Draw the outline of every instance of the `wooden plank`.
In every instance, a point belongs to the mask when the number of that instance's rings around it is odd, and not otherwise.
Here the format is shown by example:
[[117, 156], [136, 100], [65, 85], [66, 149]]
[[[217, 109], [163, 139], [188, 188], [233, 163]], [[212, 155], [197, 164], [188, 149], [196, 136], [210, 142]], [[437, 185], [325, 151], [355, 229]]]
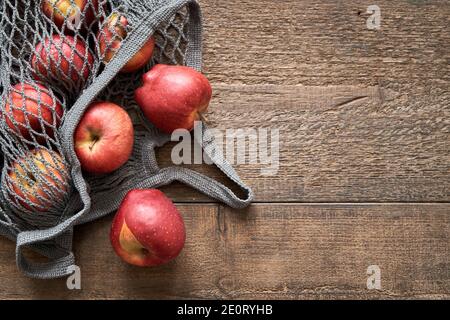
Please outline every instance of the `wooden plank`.
[[[450, 206], [442, 204], [371, 204], [365, 205], [343, 204], [258, 204], [239, 212], [221, 206], [211, 205], [178, 205], [186, 220], [187, 244], [181, 255], [173, 264], [152, 269], [133, 268], [119, 261], [112, 251], [108, 238], [111, 217], [76, 229], [76, 253], [82, 276], [82, 291], [70, 291], [65, 288], [65, 280], [40, 281], [27, 279], [15, 269], [13, 244], [4, 239], [0, 239], [0, 298], [147, 298], [236, 298], [261, 299], [336, 298], [450, 298], [450, 254], [448, 245], [450, 238]], [[368, 290], [366, 286], [367, 276], [366, 271], [369, 265], [378, 265], [381, 269], [381, 290]]]
[[[450, 59], [448, 23], [450, 8], [448, 1], [378, 1], [382, 20], [381, 29], [377, 31], [366, 28], [367, 7], [373, 3], [363, 0], [352, 1], [286, 0], [281, 1], [209, 0], [201, 2], [204, 11], [205, 33], [204, 71], [214, 84], [215, 94], [209, 117], [214, 128], [273, 127], [282, 129], [281, 167], [278, 176], [261, 177], [259, 165], [242, 165], [237, 167], [239, 174], [255, 189], [256, 201], [323, 202], [356, 201], [391, 202], [449, 202], [449, 143]], [[205, 197], [176, 184], [164, 189], [179, 201], [211, 201]], [[225, 182], [225, 178], [217, 170], [197, 166], [196, 169]], [[161, 162], [167, 166], [170, 153], [167, 149], [160, 154]]]
[[[450, 104], [450, 92], [445, 96], [429, 96], [425, 104], [425, 91], [421, 98], [407, 96], [412, 92], [378, 87], [338, 86], [321, 87], [274, 85], [214, 85], [215, 93], [208, 117], [212, 127], [220, 129], [223, 134], [229, 129], [261, 129], [279, 130], [279, 169], [269, 176], [264, 176], [262, 170], [269, 166], [260, 163], [250, 164], [248, 140], [246, 163], [236, 165], [237, 171], [246, 182], [254, 189], [256, 201], [267, 202], [448, 202], [450, 186]], [[178, 201], [212, 201], [178, 184], [163, 189]], [[208, 166], [192, 165], [192, 168], [226, 184], [227, 180], [218, 170]], [[162, 166], [172, 165], [170, 152], [173, 144], [162, 149], [158, 157]]]
[[441, 85], [441, 89], [448, 89], [450, 48], [449, 24], [450, 6], [448, 1], [397, 1], [385, 0], [375, 1], [381, 10], [381, 30], [368, 30], [366, 23], [368, 17], [367, 8], [375, 2], [366, 0], [346, 1], [304, 0], [259, 0], [208, 0], [200, 2], [204, 12], [205, 34], [205, 71], [215, 83], [314, 85], [348, 85], [363, 84], [367, 85], [390, 84], [415, 84], [420, 86]]
[[[330, 205], [268, 205], [253, 206], [247, 211], [247, 215], [232, 214], [229, 209], [222, 210], [224, 246], [228, 257], [228, 273], [221, 281], [229, 297], [237, 298], [288, 298], [292, 299], [309, 298], [388, 298], [449, 297], [450, 291], [449, 225], [450, 219], [449, 205], [354, 205], [350, 204]], [[381, 290], [377, 292], [367, 290], [367, 267], [377, 264], [381, 270]]]
[[217, 205], [183, 205], [178, 207], [184, 216], [187, 232], [187, 241], [186, 246], [178, 260], [165, 266], [151, 269], [134, 267], [121, 262], [115, 255], [109, 241], [109, 233], [112, 217], [105, 218], [97, 222], [78, 227], [75, 234], [75, 253], [78, 258], [77, 262], [81, 269], [82, 283], [83, 289], [77, 293], [66, 289], [66, 280], [62, 279], [45, 281], [26, 278], [17, 271], [14, 260], [14, 247], [12, 243], [4, 239], [0, 239], [0, 299], [31, 298], [89, 298], [132, 298], [136, 297], [147, 298], [190, 298], [213, 295], [210, 291], [213, 286], [213, 278], [209, 279], [205, 277], [207, 273], [211, 275], [220, 270], [215, 263], [219, 263], [223, 258], [219, 256], [218, 244], [216, 240], [217, 226]]
[[[215, 94], [209, 118], [213, 127], [225, 128], [260, 127], [279, 128], [281, 134], [280, 169], [277, 176], [261, 177], [261, 165], [238, 165], [237, 170], [255, 191], [257, 202], [300, 202], [412, 202], [449, 202], [449, 146], [450, 57], [448, 25], [449, 1], [376, 1], [382, 11], [382, 27], [380, 31], [367, 30], [366, 25], [368, 1], [272, 0], [201, 1], [205, 18], [205, 72], [214, 84]], [[77, 292], [67, 291], [64, 280], [42, 281], [26, 279], [15, 269], [13, 244], [0, 238], [0, 298], [305, 298], [450, 298], [449, 204], [269, 204], [259, 203], [240, 213], [215, 204], [179, 206], [185, 217], [188, 233], [186, 248], [176, 262], [156, 269], [137, 269], [123, 264], [115, 257], [109, 244], [108, 235], [111, 218], [77, 228], [75, 248], [82, 271], [83, 291]], [[178, 201], [211, 201], [205, 197], [176, 184], [163, 189]], [[380, 265], [382, 291], [366, 290], [367, 267], [373, 264]], [[223, 175], [206, 166], [194, 166], [198, 170], [223, 181]], [[169, 165], [169, 148], [163, 148], [158, 156], [162, 165]]]

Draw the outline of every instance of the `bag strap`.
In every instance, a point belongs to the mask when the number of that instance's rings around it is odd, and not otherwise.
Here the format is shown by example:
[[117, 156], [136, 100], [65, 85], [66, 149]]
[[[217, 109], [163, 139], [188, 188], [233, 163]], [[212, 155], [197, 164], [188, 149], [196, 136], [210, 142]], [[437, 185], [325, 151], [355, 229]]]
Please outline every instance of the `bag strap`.
[[[245, 196], [242, 199], [226, 186], [211, 178], [190, 169], [183, 169], [176, 167], [171, 167], [168, 171], [173, 172], [177, 180], [186, 184], [215, 199], [221, 201], [234, 208], [242, 208], [248, 206], [251, 202], [253, 198], [253, 193], [251, 189], [243, 183], [239, 176], [230, 164], [226, 160], [223, 155], [217, 148], [215, 139], [207, 128], [205, 124], [202, 124], [202, 141], [195, 141], [201, 145], [204, 152], [215, 165], [232, 181], [244, 192]], [[187, 65], [201, 71], [202, 59], [202, 19], [201, 10], [198, 4], [195, 2], [189, 6], [190, 14], [190, 18], [194, 21], [189, 26], [188, 34], [189, 40], [188, 52], [187, 56], [188, 58]]]
[[175, 172], [178, 181], [182, 182], [217, 200], [221, 201], [234, 208], [243, 208], [249, 205], [253, 199], [253, 192], [240, 178], [234, 169], [225, 158], [222, 152], [217, 147], [214, 137], [204, 124], [201, 124], [202, 135], [200, 136], [194, 135], [196, 141], [194, 142], [200, 144], [205, 154], [226, 176], [242, 190], [244, 194], [243, 198], [241, 198], [230, 189], [221, 183], [215, 180], [197, 172], [189, 169], [176, 167], [170, 167], [171, 171]]
[[165, 142], [170, 141], [170, 137], [166, 135], [161, 136], [157, 131], [148, 132], [145, 139], [141, 143], [140, 156], [145, 172], [146, 178], [134, 181], [131, 188], [153, 188], [168, 184], [174, 181], [178, 181], [190, 186], [199, 191], [234, 208], [243, 208], [249, 205], [253, 198], [253, 192], [240, 178], [231, 165], [227, 162], [222, 153], [217, 147], [215, 142], [215, 138], [203, 123], [195, 129], [201, 128], [202, 135], [193, 134], [196, 140], [195, 143], [199, 143], [207, 157], [234, 183], [244, 192], [241, 198], [225, 185], [209, 177], [190, 169], [177, 166], [172, 166], [165, 168], [159, 168], [154, 151], [155, 147], [163, 145]]
[[[62, 234], [52, 240], [52, 242], [47, 244], [39, 237], [37, 240], [35, 237], [35, 232], [22, 232], [18, 234], [17, 239], [16, 254], [17, 266], [27, 276], [39, 279], [52, 279], [67, 276], [72, 273], [71, 266], [75, 265], [75, 257], [72, 251], [73, 230], [69, 229]], [[44, 256], [48, 257], [51, 260], [48, 262], [36, 262], [26, 259], [23, 253], [23, 248], [28, 247]]]
[[154, 188], [169, 184], [175, 181], [178, 181], [190, 186], [211, 197], [224, 203], [233, 208], [240, 209], [246, 207], [251, 203], [253, 196], [252, 190], [240, 181], [238, 184], [245, 193], [245, 198], [239, 198], [234, 192], [224, 185], [210, 178], [190, 169], [173, 166], [171, 167], [161, 169], [158, 173], [140, 181], [136, 181], [133, 186], [133, 188]]
[[[25, 274], [34, 278], [47, 279], [69, 275], [70, 271], [69, 266], [72, 266], [75, 262], [75, 258], [71, 251], [72, 243], [72, 230], [69, 231], [48, 243], [43, 242], [28, 244], [28, 237], [26, 232], [21, 233], [15, 230], [11, 224], [11, 222], [0, 220], [0, 234], [12, 241], [16, 241], [16, 262], [19, 269]], [[37, 253], [50, 259], [52, 261], [45, 263], [32, 263], [26, 260], [22, 252], [25, 245]], [[0, 213], [4, 213], [3, 212], [0, 206]]]
[[[16, 245], [16, 260], [18, 269], [28, 276], [33, 278], [44, 279], [51, 279], [69, 275], [72, 271], [69, 267], [75, 264], [75, 258], [72, 250], [73, 226], [77, 221], [86, 212], [86, 208], [90, 206], [90, 202], [82, 209], [78, 213], [52, 228], [42, 230], [22, 231], [17, 234]], [[30, 248], [42, 255], [47, 257], [51, 260], [43, 263], [31, 261], [24, 256], [23, 252], [26, 247]], [[72, 197], [68, 203], [62, 215], [64, 216], [66, 212], [73, 212], [79, 209], [81, 205], [79, 197]]]
[[[221, 201], [234, 208], [243, 208], [249, 205], [253, 198], [253, 193], [251, 189], [243, 183], [239, 176], [217, 148], [214, 138], [203, 123], [201, 127], [202, 133], [202, 141], [197, 141], [211, 161], [233, 182], [243, 191], [245, 197], [241, 198], [230, 189], [221, 183], [215, 180], [193, 170], [174, 166], [172, 167], [161, 169], [158, 174], [147, 179], [143, 182], [138, 184], [138, 188], [147, 186], [152, 187], [156, 185], [164, 185], [176, 181], [184, 183], [217, 200]], [[189, 11], [190, 22], [187, 29], [188, 44], [186, 56], [187, 57], [186, 64], [196, 70], [201, 71], [202, 65], [202, 20], [201, 8], [196, 1], [187, 1], [183, 0], [178, 2], [185, 4], [188, 3], [187, 7]]]
[[203, 29], [202, 16], [201, 9], [199, 5], [196, 1], [191, 1], [187, 6], [189, 13], [190, 22], [188, 25], [187, 35], [188, 39], [188, 45], [186, 51], [186, 65], [199, 71], [201, 71], [202, 67], [202, 35]]

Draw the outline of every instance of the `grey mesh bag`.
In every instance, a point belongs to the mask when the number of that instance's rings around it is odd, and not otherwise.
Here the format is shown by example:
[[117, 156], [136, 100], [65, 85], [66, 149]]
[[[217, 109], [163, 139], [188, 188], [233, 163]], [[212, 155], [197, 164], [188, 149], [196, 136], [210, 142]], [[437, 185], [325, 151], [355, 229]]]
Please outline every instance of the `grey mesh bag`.
[[[201, 12], [198, 4], [191, 0], [86, 0], [87, 4], [73, 16], [57, 10], [50, 15], [43, 13], [43, 0], [0, 0], [0, 74], [1, 104], [0, 139], [1, 151], [0, 234], [16, 242], [16, 255], [18, 268], [29, 277], [44, 279], [67, 276], [75, 262], [72, 247], [73, 227], [99, 218], [116, 210], [124, 196], [130, 189], [159, 187], [178, 180], [234, 208], [243, 208], [251, 202], [252, 192], [240, 179], [215, 146], [214, 138], [205, 126], [201, 126], [203, 134], [201, 144], [205, 154], [219, 168], [244, 192], [242, 199], [224, 185], [192, 170], [177, 166], [158, 168], [154, 150], [170, 140], [170, 136], [161, 133], [143, 117], [133, 98], [134, 90], [141, 84], [141, 75], [157, 63], [186, 65], [201, 70]], [[89, 104], [96, 100], [109, 100], [123, 106], [132, 117], [135, 127], [135, 141], [132, 157], [124, 166], [111, 174], [103, 176], [91, 176], [83, 173], [74, 151], [73, 134], [79, 121]], [[121, 45], [109, 63], [102, 63], [97, 36], [104, 20], [113, 13], [126, 15], [129, 23]], [[151, 62], [140, 71], [130, 74], [118, 73], [122, 68], [140, 49], [152, 34], [156, 40], [155, 51]], [[25, 246], [48, 258], [47, 262], [35, 262], [23, 256]], [[76, 0], [67, 0], [73, 8]], [[66, 55], [68, 47], [72, 55]]]

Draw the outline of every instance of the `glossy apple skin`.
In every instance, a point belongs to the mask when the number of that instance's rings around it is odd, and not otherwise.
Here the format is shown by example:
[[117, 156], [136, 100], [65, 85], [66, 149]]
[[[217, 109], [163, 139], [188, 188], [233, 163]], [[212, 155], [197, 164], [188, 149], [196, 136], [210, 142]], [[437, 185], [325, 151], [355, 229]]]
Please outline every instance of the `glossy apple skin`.
[[[121, 46], [122, 41], [127, 35], [126, 27], [128, 26], [128, 21], [125, 16], [121, 16], [116, 13], [110, 15], [97, 35], [97, 39], [99, 43], [99, 55], [105, 64], [109, 63], [117, 51]], [[129, 73], [137, 71], [146, 65], [152, 57], [155, 45], [155, 40], [152, 36], [144, 45], [127, 63], [120, 71], [122, 73]]]
[[127, 112], [119, 106], [110, 102], [97, 102], [89, 106], [79, 123], [74, 133], [75, 151], [84, 170], [93, 174], [107, 174], [117, 169], [127, 162], [132, 152], [134, 140], [134, 131], [131, 119]]
[[98, 11], [98, 0], [92, 0], [91, 2], [92, 4], [86, 8], [88, 4], [88, 0], [73, 0], [73, 4], [70, 0], [42, 0], [41, 7], [43, 13], [50, 19], [60, 28], [63, 26], [65, 18], [74, 18], [78, 14], [77, 11], [85, 14], [83, 25], [89, 27], [95, 19], [95, 15]]
[[[57, 152], [48, 150], [43, 148], [39, 148], [30, 151], [23, 157], [12, 163], [11, 167], [8, 171], [9, 180], [7, 180], [10, 187], [18, 197], [17, 201], [14, 195], [10, 195], [11, 199], [25, 208], [31, 211], [44, 212], [48, 211], [57, 201], [61, 201], [67, 191], [69, 183], [69, 173], [64, 161]], [[34, 208], [25, 202], [24, 198], [33, 203]]]
[[130, 264], [143, 267], [160, 265], [169, 262], [178, 256], [184, 246], [185, 240], [185, 228], [183, 219], [179, 212], [170, 199], [165, 196], [161, 191], [154, 189], [135, 189], [128, 193], [121, 204], [113, 221], [110, 236], [111, 243], [117, 255]]
[[135, 99], [146, 117], [158, 128], [162, 131], [170, 134], [177, 129], [183, 129], [192, 130], [194, 126], [194, 122], [200, 119], [200, 114], [207, 110], [212, 94], [212, 89], [210, 83], [204, 75], [191, 68], [183, 66], [173, 66], [158, 64], [142, 76], [143, 84], [135, 92]]
[[[54, 80], [62, 81], [67, 84], [84, 84], [89, 78], [95, 59], [82, 39], [66, 35], [62, 37], [58, 35], [54, 35], [50, 38], [46, 38], [36, 46], [35, 51], [31, 60], [31, 66], [33, 70], [33, 78], [39, 81]], [[73, 60], [71, 60], [73, 53]]]
[[30, 139], [32, 134], [36, 137], [37, 141], [45, 141], [45, 137], [38, 135], [44, 133], [54, 139], [54, 132], [53, 127], [58, 128], [61, 122], [63, 114], [63, 108], [61, 104], [54, 96], [49, 88], [40, 84], [18, 83], [12, 87], [6, 101], [4, 114], [0, 109], [0, 114], [5, 117], [6, 123], [11, 130], [18, 136], [26, 139]]

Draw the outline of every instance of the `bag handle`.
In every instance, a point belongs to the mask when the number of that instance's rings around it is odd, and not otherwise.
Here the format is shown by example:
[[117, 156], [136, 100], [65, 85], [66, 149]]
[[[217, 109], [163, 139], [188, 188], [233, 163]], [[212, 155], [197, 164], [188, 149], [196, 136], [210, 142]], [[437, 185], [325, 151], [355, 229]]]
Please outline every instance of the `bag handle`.
[[[69, 275], [73, 271], [68, 268], [75, 264], [75, 258], [72, 251], [73, 225], [83, 216], [91, 202], [76, 214], [59, 224], [49, 229], [24, 231], [18, 233], [16, 241], [16, 260], [18, 269], [29, 277], [41, 279], [50, 279], [57, 278]], [[49, 258], [50, 261], [42, 263], [29, 260], [24, 256], [23, 251], [26, 246], [42, 255]], [[80, 198], [72, 197], [65, 208], [65, 212], [72, 212], [80, 207]]]
[[[73, 271], [70, 267], [75, 264], [75, 257], [72, 251], [72, 246], [73, 230], [69, 229], [59, 236], [53, 239], [54, 244], [44, 244], [40, 238], [36, 239], [35, 236], [35, 232], [22, 232], [17, 235], [16, 256], [16, 260], [19, 270], [29, 277], [40, 279], [52, 279], [70, 275]], [[23, 247], [28, 247], [51, 260], [48, 262], [41, 262], [41, 263], [28, 260], [23, 254]]]
[[195, 142], [200, 144], [204, 152], [213, 163], [234, 183], [244, 192], [244, 196], [242, 199], [230, 189], [221, 183], [215, 180], [197, 172], [189, 169], [176, 167], [170, 167], [171, 170], [176, 172], [177, 180], [186, 184], [209, 196], [225, 203], [231, 207], [240, 209], [249, 205], [253, 199], [253, 192], [240, 178], [234, 169], [225, 158], [222, 153], [217, 147], [214, 137], [204, 124], [200, 125], [202, 131], [201, 140], [196, 134], [194, 136], [196, 140]]
[[230, 189], [221, 183], [196, 171], [190, 169], [177, 166], [171, 166], [166, 168], [160, 169], [157, 163], [154, 151], [155, 147], [161, 145], [170, 140], [169, 136], [165, 135], [160, 143], [154, 142], [157, 132], [149, 132], [146, 139], [142, 142], [141, 158], [148, 178], [136, 182], [132, 188], [151, 188], [169, 184], [174, 181], [179, 181], [205, 194], [230, 206], [230, 207], [239, 209], [247, 206], [253, 201], [253, 191], [242, 181], [237, 173], [224, 157], [222, 153], [217, 147], [214, 137], [204, 124], [201, 124], [202, 136], [194, 135], [196, 142], [200, 144], [204, 152], [215, 165], [234, 183], [244, 192], [244, 196], [241, 198]]
[[[30, 243], [30, 234], [33, 235], [33, 232], [19, 232], [14, 229], [10, 222], [0, 220], [0, 234], [10, 240], [16, 242], [16, 262], [19, 269], [28, 276], [41, 279], [50, 279], [69, 275], [71, 271], [68, 267], [74, 265], [75, 261], [75, 257], [71, 251], [72, 243], [72, 230], [69, 231], [55, 239], [54, 238], [54, 243], [45, 243], [38, 241], [41, 243]], [[26, 246], [41, 255], [50, 259], [50, 261], [45, 263], [39, 263], [29, 262], [24, 256], [22, 250]], [[0, 213], [4, 212], [0, 206]]]
[[[202, 141], [196, 141], [201, 145], [203, 150], [216, 166], [232, 181], [239, 186], [240, 189], [244, 191], [245, 197], [241, 198], [223, 184], [196, 171], [185, 168], [175, 167], [175, 166], [163, 169], [155, 176], [151, 177], [143, 182], [139, 183], [137, 187], [142, 187], [168, 184], [176, 180], [190, 186], [215, 199], [221, 201], [234, 208], [243, 208], [249, 205], [252, 201], [253, 197], [253, 193], [251, 189], [243, 183], [239, 176], [218, 150], [214, 141], [214, 138], [203, 123], [202, 128]], [[187, 3], [189, 12], [190, 21], [187, 32], [188, 39], [187, 56], [186, 65], [201, 72], [202, 62], [202, 18], [201, 9], [196, 1], [191, 1], [181, 0], [178, 10]], [[151, 170], [154, 172], [158, 170], [155, 158]]]

